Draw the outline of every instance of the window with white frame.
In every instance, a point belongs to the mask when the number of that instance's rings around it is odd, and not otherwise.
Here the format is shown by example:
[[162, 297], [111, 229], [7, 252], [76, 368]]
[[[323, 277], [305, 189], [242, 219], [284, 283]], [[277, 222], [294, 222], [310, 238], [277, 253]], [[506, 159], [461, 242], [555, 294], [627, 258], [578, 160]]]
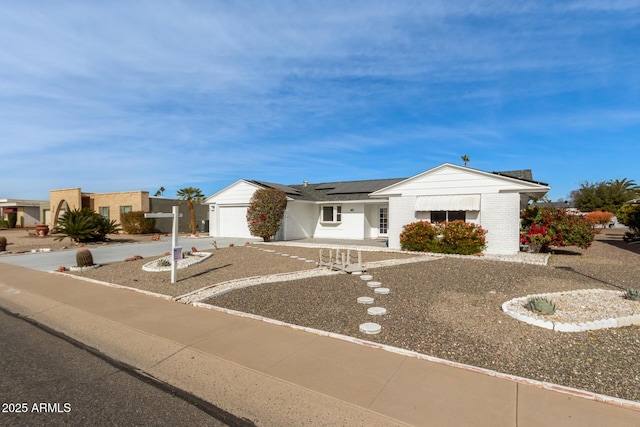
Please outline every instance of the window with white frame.
[[387, 234], [388, 232], [388, 209], [389, 208], [385, 207], [379, 209], [379, 233], [382, 234]]
[[341, 222], [341, 205], [332, 205], [330, 206], [321, 206], [321, 222], [326, 223], [336, 223]]

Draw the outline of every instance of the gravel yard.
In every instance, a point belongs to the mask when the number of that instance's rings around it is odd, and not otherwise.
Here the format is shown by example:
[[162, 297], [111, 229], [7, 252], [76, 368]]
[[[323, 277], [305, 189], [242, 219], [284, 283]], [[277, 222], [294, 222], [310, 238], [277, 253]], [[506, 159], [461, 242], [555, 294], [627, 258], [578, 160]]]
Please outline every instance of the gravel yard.
[[[479, 258], [445, 258], [415, 263], [369, 269], [368, 273], [392, 291], [386, 295], [378, 295], [357, 276], [342, 274], [266, 284], [243, 288], [208, 299], [209, 304], [263, 316], [294, 324], [361, 338], [463, 363], [542, 381], [546, 381], [640, 402], [640, 326], [573, 333], [560, 333], [522, 323], [504, 314], [500, 305], [513, 298], [533, 294], [592, 288], [623, 290], [640, 287], [640, 245], [627, 245], [622, 242], [621, 233], [614, 230], [598, 236], [592, 247], [587, 250], [572, 248], [557, 251], [546, 266], [493, 261]], [[144, 272], [141, 267], [152, 259], [109, 264], [77, 275], [173, 296], [181, 295], [199, 288], [239, 278], [314, 269], [315, 263], [280, 255], [284, 253], [316, 261], [319, 249], [272, 245], [235, 246], [213, 251], [213, 256], [200, 264], [178, 271], [178, 283], [171, 285], [169, 273]], [[374, 306], [386, 307], [388, 314], [381, 316], [367, 315], [368, 305], [357, 304], [356, 299], [361, 296], [375, 297]], [[395, 258], [410, 258], [414, 255], [380, 252], [365, 252], [364, 263]], [[358, 328], [364, 322], [376, 322], [383, 326], [379, 335], [363, 335]], [[254, 247], [268, 248], [275, 252], [260, 251]]]
[[[575, 333], [561, 333], [528, 325], [506, 316], [500, 309], [502, 303], [515, 297], [531, 294], [590, 288], [621, 290], [631, 287], [640, 288], [640, 248], [623, 244], [619, 235], [601, 236], [589, 250], [562, 251], [552, 256], [548, 267], [483, 260], [446, 258], [432, 261], [368, 270], [375, 280], [392, 290], [388, 295], [376, 295], [358, 276], [342, 275], [312, 278], [245, 288], [209, 299], [209, 304], [264, 316], [290, 323], [361, 338], [463, 363], [538, 380], [551, 382], [640, 402], [640, 326]], [[367, 315], [367, 306], [356, 303], [358, 296], [375, 296], [375, 306], [385, 307], [389, 313], [383, 316]], [[373, 321], [379, 323], [383, 331], [377, 335], [363, 335], [358, 329], [360, 324]]]

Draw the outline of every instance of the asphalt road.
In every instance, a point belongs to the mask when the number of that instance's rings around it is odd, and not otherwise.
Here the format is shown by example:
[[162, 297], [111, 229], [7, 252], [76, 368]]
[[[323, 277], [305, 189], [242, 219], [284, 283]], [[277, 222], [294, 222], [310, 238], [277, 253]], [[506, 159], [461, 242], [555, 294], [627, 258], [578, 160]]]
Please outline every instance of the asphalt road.
[[[171, 250], [171, 238], [165, 237], [163, 241], [128, 244], [117, 244], [94, 247], [90, 249], [93, 255], [93, 259], [96, 264], [102, 264], [124, 260], [135, 255], [139, 255], [146, 258], [160, 255]], [[42, 253], [31, 253], [11, 255], [4, 255], [0, 257], [0, 262], [16, 265], [40, 271], [55, 271], [60, 265], [70, 267], [75, 265], [75, 258], [76, 250], [64, 250]], [[258, 241], [257, 239], [201, 237], [197, 239], [180, 236], [177, 244], [187, 250], [194, 246], [201, 250], [212, 249], [214, 240], [220, 249], [226, 247], [230, 244], [244, 245], [246, 241]]]
[[[137, 425], [152, 426], [169, 425], [214, 426], [239, 425], [229, 414], [215, 414], [217, 409], [196, 401], [202, 409], [147, 380], [143, 380], [79, 347], [24, 320], [0, 311], [0, 425], [25, 426], [128, 426]], [[232, 418], [228, 424], [218, 421], [214, 416]]]

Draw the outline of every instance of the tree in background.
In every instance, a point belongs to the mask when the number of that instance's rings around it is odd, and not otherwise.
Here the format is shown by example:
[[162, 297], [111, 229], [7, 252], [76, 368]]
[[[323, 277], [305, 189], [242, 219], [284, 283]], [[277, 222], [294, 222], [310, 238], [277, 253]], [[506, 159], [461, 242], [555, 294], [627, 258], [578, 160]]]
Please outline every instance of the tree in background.
[[247, 221], [250, 232], [253, 236], [260, 237], [266, 242], [270, 241], [273, 236], [277, 233], [287, 205], [287, 201], [286, 194], [281, 190], [271, 188], [267, 189], [260, 189], [254, 192], [247, 211]]
[[197, 227], [195, 213], [194, 203], [201, 203], [205, 197], [201, 190], [201, 189], [193, 187], [185, 187], [177, 191], [177, 196], [182, 200], [187, 202], [187, 206], [189, 210], [190, 220], [189, 222], [191, 233], [195, 235], [197, 232]]
[[628, 242], [634, 242], [640, 240], [640, 203], [626, 203], [621, 208], [617, 217], [618, 221], [629, 227], [630, 231], [625, 234], [624, 240]]
[[470, 162], [470, 160], [469, 156], [465, 154], [466, 155], [461, 156], [461, 160], [464, 162], [464, 166], [466, 167], [468, 162]]
[[579, 189], [572, 192], [571, 197], [576, 208], [583, 212], [602, 211], [617, 213], [624, 203], [637, 197], [640, 195], [640, 187], [632, 180], [625, 178], [621, 180], [617, 179], [615, 180], [595, 182], [596, 183], [585, 182], [581, 184]]
[[[605, 228], [611, 221], [614, 215], [612, 212], [594, 211], [586, 213], [585, 217], [593, 224], [595, 233], [597, 234], [601, 232], [601, 230]], [[602, 228], [596, 228], [595, 225], [600, 225]]]

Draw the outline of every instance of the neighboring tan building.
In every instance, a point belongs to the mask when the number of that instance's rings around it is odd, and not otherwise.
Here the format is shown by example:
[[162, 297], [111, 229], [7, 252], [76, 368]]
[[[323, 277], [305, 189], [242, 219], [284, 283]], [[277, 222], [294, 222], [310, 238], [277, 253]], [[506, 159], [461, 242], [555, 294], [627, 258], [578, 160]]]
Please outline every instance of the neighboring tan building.
[[[179, 232], [189, 232], [189, 215], [186, 203], [177, 199], [171, 199], [159, 197], [150, 197], [148, 191], [136, 191], [105, 193], [92, 193], [84, 192], [79, 188], [50, 190], [51, 219], [47, 224], [52, 227], [63, 213], [69, 210], [89, 208], [106, 218], [120, 222], [120, 214], [133, 211], [154, 212], [171, 212], [173, 206], [178, 206], [182, 216], [179, 220]], [[208, 226], [207, 216], [209, 211], [206, 206], [195, 204], [196, 221], [199, 231], [205, 231]], [[156, 229], [160, 232], [171, 232], [172, 219], [156, 219]]]
[[39, 200], [30, 200], [8, 199], [0, 199], [0, 220], [7, 220], [7, 214], [11, 212], [17, 213], [17, 218], [16, 227], [21, 228], [35, 227], [38, 223], [43, 223], [48, 211], [48, 202]]

